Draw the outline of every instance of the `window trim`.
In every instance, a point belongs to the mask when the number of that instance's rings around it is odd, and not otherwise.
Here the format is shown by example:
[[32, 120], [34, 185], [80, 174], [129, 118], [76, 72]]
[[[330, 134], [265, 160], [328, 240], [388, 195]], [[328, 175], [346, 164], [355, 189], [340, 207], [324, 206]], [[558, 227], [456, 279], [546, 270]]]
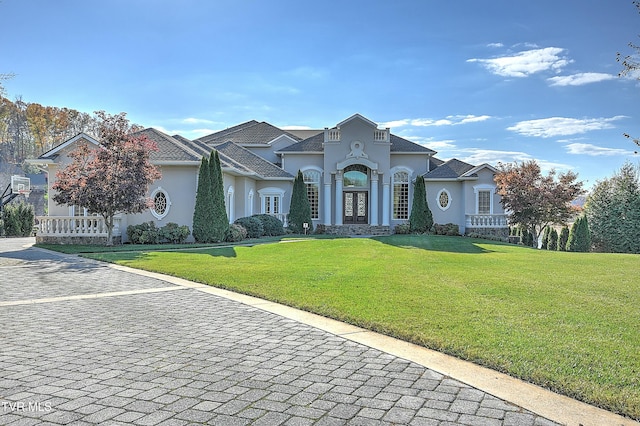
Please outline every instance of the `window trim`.
[[[479, 215], [480, 214], [485, 214], [494, 215], [494, 195], [496, 191], [496, 186], [488, 184], [480, 184], [473, 187], [475, 195], [475, 214]], [[489, 213], [479, 213], [479, 192], [489, 192]]]
[[[158, 187], [152, 192], [150, 197], [153, 203], [153, 206], [149, 208], [151, 213], [156, 219], [161, 220], [168, 215], [171, 205], [172, 204], [168, 193], [163, 187]], [[166, 203], [165, 211], [162, 213], [158, 213], [155, 209], [155, 198], [158, 193], [162, 193], [165, 197]]]
[[[411, 207], [411, 186], [413, 171], [406, 167], [395, 167], [390, 170], [391, 186], [391, 212], [392, 220], [408, 220], [410, 217]], [[406, 205], [406, 218], [397, 216], [395, 189], [396, 182], [395, 175], [398, 173], [407, 173], [407, 182], [398, 182], [406, 185], [407, 194]]]
[[[283, 206], [282, 202], [286, 191], [280, 188], [272, 187], [267, 187], [269, 188], [264, 188], [258, 191], [260, 197], [261, 211], [262, 214], [267, 214], [265, 204], [266, 198], [270, 196], [270, 208], [271, 212], [268, 214], [275, 215], [283, 214], [282, 210]], [[278, 209], [277, 213], [273, 211], [276, 204], [272, 199], [277, 198], [279, 199], [277, 205]]]
[[311, 182], [305, 182], [305, 186], [307, 190], [307, 195], [309, 190], [308, 186], [311, 184], [315, 184], [317, 187], [317, 197], [316, 216], [314, 217], [313, 205], [311, 208], [311, 216], [312, 220], [320, 220], [321, 203], [321, 186], [323, 175], [323, 169], [313, 166], [309, 166], [301, 169], [304, 177], [305, 172], [313, 172], [317, 173], [317, 181]]
[[[440, 209], [440, 210], [444, 211], [448, 210], [451, 206], [452, 202], [452, 197], [450, 192], [445, 188], [443, 188], [437, 193], [436, 198], [436, 204]], [[440, 200], [440, 198], [443, 193], [447, 194], [448, 202], [446, 206], [442, 206]]]

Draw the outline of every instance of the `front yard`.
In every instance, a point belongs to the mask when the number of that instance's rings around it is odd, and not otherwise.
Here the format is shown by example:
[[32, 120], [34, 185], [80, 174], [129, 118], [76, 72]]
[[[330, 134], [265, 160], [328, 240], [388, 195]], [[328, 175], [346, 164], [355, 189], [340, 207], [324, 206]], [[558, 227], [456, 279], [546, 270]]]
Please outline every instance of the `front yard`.
[[177, 276], [261, 297], [335, 318], [442, 351], [507, 373], [615, 412], [640, 420], [640, 257], [633, 255], [550, 252], [487, 241], [456, 237], [398, 235], [371, 239], [284, 240], [280, 243], [192, 250], [99, 253], [88, 255], [93, 258]]

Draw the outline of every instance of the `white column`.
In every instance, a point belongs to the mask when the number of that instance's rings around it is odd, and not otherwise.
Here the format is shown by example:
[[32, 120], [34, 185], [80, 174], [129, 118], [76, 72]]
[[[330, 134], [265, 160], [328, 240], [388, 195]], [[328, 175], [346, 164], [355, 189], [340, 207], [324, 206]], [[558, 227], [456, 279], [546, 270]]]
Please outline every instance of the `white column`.
[[382, 226], [390, 226], [390, 183], [383, 179], [383, 213]]
[[371, 211], [370, 224], [373, 226], [378, 226], [378, 212], [379, 208], [378, 203], [378, 182], [379, 176], [376, 170], [372, 170], [371, 175], [371, 204], [370, 213]]
[[324, 186], [324, 195], [323, 199], [324, 209], [324, 225], [331, 225], [331, 182], [325, 183]]
[[336, 190], [335, 222], [336, 225], [343, 225], [343, 175], [342, 170], [338, 170], [335, 175], [336, 181]]

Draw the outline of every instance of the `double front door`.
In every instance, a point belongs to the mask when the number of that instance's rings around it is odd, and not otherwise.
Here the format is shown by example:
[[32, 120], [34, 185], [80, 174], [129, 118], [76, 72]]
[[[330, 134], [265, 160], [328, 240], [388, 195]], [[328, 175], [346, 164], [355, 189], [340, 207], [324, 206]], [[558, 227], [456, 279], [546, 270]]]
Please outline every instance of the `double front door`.
[[368, 193], [365, 191], [344, 191], [343, 196], [344, 215], [343, 222], [345, 224], [364, 224], [368, 223]]

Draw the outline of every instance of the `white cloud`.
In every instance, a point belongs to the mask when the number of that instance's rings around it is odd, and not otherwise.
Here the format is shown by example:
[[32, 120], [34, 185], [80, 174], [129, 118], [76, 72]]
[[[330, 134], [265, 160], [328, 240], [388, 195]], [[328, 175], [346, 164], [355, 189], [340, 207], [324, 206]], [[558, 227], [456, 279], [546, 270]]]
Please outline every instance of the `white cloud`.
[[180, 121], [184, 124], [214, 124], [215, 122], [211, 120], [190, 117], [188, 118], [183, 119]]
[[551, 86], [577, 86], [609, 80], [618, 78], [614, 75], [603, 73], [592, 73], [579, 73], [571, 75], [563, 76], [559, 76], [548, 78], [547, 81], [549, 81]]
[[625, 156], [634, 154], [634, 152], [629, 150], [613, 148], [600, 147], [592, 144], [580, 143], [573, 143], [566, 145], [568, 154], [573, 154], [579, 155], [600, 156]]
[[614, 128], [613, 122], [626, 117], [624, 116], [615, 116], [608, 118], [595, 118], [579, 119], [563, 117], [553, 117], [541, 119], [522, 121], [506, 129], [525, 136], [532, 136], [545, 138], [586, 133], [590, 131]]
[[566, 164], [548, 161], [543, 159], [537, 159], [525, 152], [513, 151], [490, 150], [478, 148], [471, 148], [463, 150], [471, 154], [460, 159], [468, 163], [476, 165], [487, 163], [495, 166], [499, 163], [508, 163], [521, 162], [535, 160], [540, 166], [541, 170], [545, 173], [553, 169], [560, 170], [575, 170], [574, 166]]
[[503, 45], [505, 44], [497, 42], [499, 43], [491, 43], [487, 44], [487, 47], [492, 48], [501, 48], [505, 46]]
[[382, 127], [394, 128], [408, 126], [422, 127], [443, 126], [452, 126], [484, 121], [491, 119], [492, 117], [488, 115], [482, 115], [478, 116], [474, 115], [453, 115], [438, 119], [425, 118], [405, 119], [396, 120], [384, 123], [380, 123]]
[[549, 70], [558, 71], [573, 61], [562, 55], [565, 49], [553, 47], [542, 48], [523, 51], [510, 56], [504, 56], [488, 59], [477, 59], [479, 58], [468, 59], [467, 62], [476, 62], [481, 64], [491, 72], [498, 75], [508, 77], [526, 77], [532, 74]]

